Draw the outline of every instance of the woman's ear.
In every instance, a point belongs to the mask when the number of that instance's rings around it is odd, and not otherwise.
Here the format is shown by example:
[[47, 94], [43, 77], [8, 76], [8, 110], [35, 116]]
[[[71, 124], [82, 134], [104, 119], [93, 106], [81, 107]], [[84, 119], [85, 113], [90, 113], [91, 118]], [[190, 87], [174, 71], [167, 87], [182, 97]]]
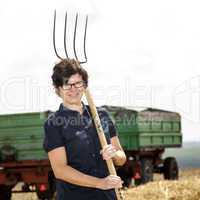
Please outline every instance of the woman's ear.
[[86, 89], [88, 87], [88, 83], [85, 83], [84, 88]]
[[61, 97], [59, 88], [54, 87], [55, 93], [60, 97]]

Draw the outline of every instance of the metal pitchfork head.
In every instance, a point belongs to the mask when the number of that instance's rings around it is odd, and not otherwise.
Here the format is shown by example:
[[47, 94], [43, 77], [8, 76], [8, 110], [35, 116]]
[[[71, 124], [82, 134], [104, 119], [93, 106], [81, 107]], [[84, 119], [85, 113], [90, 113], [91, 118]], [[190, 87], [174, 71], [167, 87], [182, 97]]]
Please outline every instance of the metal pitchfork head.
[[[76, 60], [78, 62], [81, 64], [86, 63], [87, 61], [86, 48], [85, 50], [86, 38], [87, 26], [88, 20], [88, 16], [87, 14], [85, 23], [84, 40], [84, 57], [85, 57], [83, 61], [80, 61], [77, 55], [76, 50], [76, 34], [78, 18], [78, 12], [76, 15], [74, 31], [73, 44], [73, 49]], [[66, 11], [65, 17], [64, 34], [64, 48], [66, 56], [66, 58], [63, 58], [60, 56], [59, 55], [56, 48], [55, 36], [56, 22], [56, 10], [55, 10], [54, 14], [54, 18], [53, 35], [53, 40], [54, 50], [57, 57], [62, 60], [67, 59], [69, 59], [68, 52], [67, 53], [66, 38], [67, 21], [67, 13]]]

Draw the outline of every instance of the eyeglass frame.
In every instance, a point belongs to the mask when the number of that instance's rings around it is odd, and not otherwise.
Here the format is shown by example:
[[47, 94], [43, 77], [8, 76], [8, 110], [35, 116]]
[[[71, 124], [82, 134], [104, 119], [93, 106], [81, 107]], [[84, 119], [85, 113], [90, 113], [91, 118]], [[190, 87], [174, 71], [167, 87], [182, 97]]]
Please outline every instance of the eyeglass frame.
[[[74, 88], [82, 88], [80, 87], [86, 86], [86, 82], [82, 80], [83, 81], [79, 81], [71, 84], [63, 84], [62, 87], [64, 90], [68, 90], [72, 89], [72, 86], [74, 86]], [[78, 84], [79, 84], [82, 83], [82, 85], [78, 87], [75, 85]], [[66, 86], [70, 86], [68, 89], [63, 87]]]

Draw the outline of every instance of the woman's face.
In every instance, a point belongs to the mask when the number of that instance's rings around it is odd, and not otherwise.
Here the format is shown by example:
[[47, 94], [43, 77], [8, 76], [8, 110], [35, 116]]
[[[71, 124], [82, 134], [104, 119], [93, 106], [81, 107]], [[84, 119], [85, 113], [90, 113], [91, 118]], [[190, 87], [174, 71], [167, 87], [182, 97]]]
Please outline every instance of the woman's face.
[[80, 104], [81, 100], [82, 97], [85, 90], [85, 85], [83, 81], [82, 76], [79, 74], [77, 73], [73, 75], [68, 79], [67, 83], [62, 86], [59, 87], [59, 93], [63, 101], [63, 103], [70, 104]]

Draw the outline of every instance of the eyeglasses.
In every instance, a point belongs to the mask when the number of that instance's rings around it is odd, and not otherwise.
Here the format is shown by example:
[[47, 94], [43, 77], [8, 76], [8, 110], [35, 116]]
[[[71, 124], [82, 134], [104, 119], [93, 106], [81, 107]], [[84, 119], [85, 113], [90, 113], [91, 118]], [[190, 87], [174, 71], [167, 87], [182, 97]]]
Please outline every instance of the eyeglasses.
[[80, 81], [75, 83], [69, 84], [63, 84], [62, 88], [65, 90], [70, 90], [72, 87], [73, 86], [76, 88], [80, 88], [84, 86], [85, 86], [85, 82], [84, 81]]

